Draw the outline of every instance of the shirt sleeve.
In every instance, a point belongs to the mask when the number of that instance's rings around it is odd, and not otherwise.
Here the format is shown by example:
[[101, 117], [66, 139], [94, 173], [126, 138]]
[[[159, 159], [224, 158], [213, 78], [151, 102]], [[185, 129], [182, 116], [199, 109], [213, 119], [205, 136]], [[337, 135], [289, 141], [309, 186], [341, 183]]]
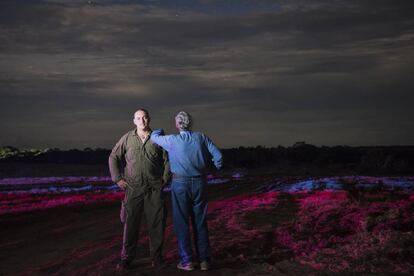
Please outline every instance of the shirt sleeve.
[[155, 143], [162, 147], [166, 150], [169, 151], [171, 147], [171, 135], [164, 135], [164, 131], [161, 129], [156, 129], [155, 131], [154, 129], [151, 135], [151, 140]]
[[205, 142], [208, 149], [213, 158], [213, 162], [215, 166], [218, 170], [221, 169], [223, 159], [222, 154], [218, 147], [211, 141], [209, 137], [205, 136]]
[[110, 173], [111, 174], [111, 178], [114, 183], [116, 183], [122, 179], [123, 179], [121, 172], [120, 165], [121, 161], [124, 157], [126, 150], [126, 146], [125, 148], [126, 142], [126, 136], [128, 135], [124, 135], [117, 143], [112, 150], [108, 160]]

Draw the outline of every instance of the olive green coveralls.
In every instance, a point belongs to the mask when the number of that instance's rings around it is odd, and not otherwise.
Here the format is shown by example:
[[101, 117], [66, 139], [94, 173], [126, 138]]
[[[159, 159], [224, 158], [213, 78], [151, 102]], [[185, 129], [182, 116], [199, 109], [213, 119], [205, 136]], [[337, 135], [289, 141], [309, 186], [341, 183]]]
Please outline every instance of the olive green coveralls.
[[[164, 184], [168, 182], [170, 177], [168, 157], [167, 153], [159, 146], [155, 144], [148, 137], [143, 143], [135, 129], [125, 134], [114, 147], [109, 157], [109, 165], [112, 181], [116, 184], [119, 180], [124, 179], [128, 183], [123, 204], [125, 207], [125, 216], [121, 260], [125, 260], [130, 261], [135, 257], [141, 221], [144, 212], [148, 226], [150, 239], [150, 255], [155, 263], [162, 262], [162, 252], [166, 219], [166, 209], [162, 191]], [[124, 162], [123, 174], [121, 173], [122, 163]]]

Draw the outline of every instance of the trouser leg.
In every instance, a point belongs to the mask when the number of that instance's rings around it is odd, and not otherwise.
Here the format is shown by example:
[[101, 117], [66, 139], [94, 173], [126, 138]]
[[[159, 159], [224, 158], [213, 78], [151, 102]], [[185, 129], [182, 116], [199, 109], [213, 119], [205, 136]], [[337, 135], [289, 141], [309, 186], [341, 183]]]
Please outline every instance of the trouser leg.
[[195, 180], [192, 182], [193, 196], [193, 206], [192, 208], [194, 216], [193, 221], [193, 229], [194, 233], [197, 252], [198, 257], [200, 261], [209, 261], [211, 256], [210, 249], [208, 227], [207, 222], [208, 202], [206, 190], [206, 182], [203, 178], [199, 180]]
[[189, 183], [183, 182], [178, 182], [173, 180], [171, 187], [171, 198], [173, 209], [173, 220], [175, 232], [177, 239], [178, 245], [178, 249], [181, 261], [183, 264], [187, 263], [192, 262], [192, 258], [191, 241], [189, 233], [189, 218], [191, 205], [189, 191], [190, 193]]
[[196, 231], [197, 227], [195, 217], [193, 208], [190, 208], [190, 217], [192, 228], [193, 239], [195, 247], [196, 253], [197, 258], [199, 259], [199, 248], [197, 243], [198, 239], [198, 232]]
[[162, 252], [164, 240], [164, 236], [166, 221], [166, 211], [165, 204], [162, 193], [162, 190], [154, 190], [147, 193], [145, 197], [144, 204], [144, 208], [147, 221], [148, 225], [150, 240], [150, 254], [152, 258], [155, 263], [162, 262]]
[[122, 247], [121, 256], [121, 260], [131, 260], [135, 257], [136, 253], [137, 243], [139, 235], [140, 225], [143, 212], [144, 208], [144, 195], [134, 196], [127, 195], [125, 202], [125, 213], [126, 213], [124, 226]]
[[121, 202], [120, 217], [120, 221], [123, 225], [125, 223], [126, 217], [125, 205], [126, 199], [126, 194], [124, 198]]

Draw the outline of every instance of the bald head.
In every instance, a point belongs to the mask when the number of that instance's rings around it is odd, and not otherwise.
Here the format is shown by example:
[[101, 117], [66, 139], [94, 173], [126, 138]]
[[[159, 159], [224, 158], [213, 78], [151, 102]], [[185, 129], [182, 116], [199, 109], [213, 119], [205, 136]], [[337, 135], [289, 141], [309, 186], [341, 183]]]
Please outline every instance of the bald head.
[[133, 121], [136, 126], [138, 131], [147, 131], [149, 128], [149, 124], [150, 120], [149, 113], [146, 109], [139, 109], [134, 113], [134, 117]]
[[134, 118], [138, 112], [142, 112], [149, 118], [150, 117], [149, 114], [148, 110], [142, 108], [138, 109], [134, 114]]

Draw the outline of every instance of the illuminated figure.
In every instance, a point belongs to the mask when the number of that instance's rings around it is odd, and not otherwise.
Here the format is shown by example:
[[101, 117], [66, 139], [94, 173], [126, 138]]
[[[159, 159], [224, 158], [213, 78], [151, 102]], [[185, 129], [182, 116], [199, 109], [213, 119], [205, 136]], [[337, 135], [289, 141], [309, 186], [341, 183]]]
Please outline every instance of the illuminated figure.
[[207, 210], [208, 204], [206, 190], [206, 176], [208, 172], [215, 168], [220, 169], [222, 165], [222, 155], [220, 151], [205, 134], [191, 131], [191, 118], [188, 113], [181, 111], [175, 118], [176, 124], [179, 134], [175, 135], [163, 135], [163, 130], [154, 130], [151, 136], [151, 140], [165, 149], [168, 153], [170, 159], [171, 171], [173, 174], [171, 188], [171, 198], [173, 209], [173, 221], [176, 235], [178, 242], [178, 249], [180, 257], [180, 262], [177, 266], [178, 269], [190, 271], [194, 269], [193, 258], [191, 247], [191, 240], [189, 230], [189, 220], [191, 220], [197, 255], [201, 270], [208, 270], [210, 266], [210, 256], [211, 258], [207, 221]]
[[[136, 254], [137, 244], [141, 220], [144, 213], [148, 225], [150, 240], [150, 252], [153, 262], [153, 266], [157, 268], [164, 268], [165, 264], [162, 257], [166, 216], [165, 204], [162, 191], [164, 184], [168, 182], [169, 178], [169, 165], [167, 153], [159, 146], [150, 140], [151, 130], [149, 126], [150, 119], [148, 111], [144, 109], [140, 109], [134, 113], [134, 122], [136, 129], [131, 130], [123, 136], [114, 147], [109, 157], [109, 165], [112, 181], [125, 191], [125, 198], [123, 204], [125, 208], [124, 223], [123, 240], [122, 244], [121, 261], [117, 266], [117, 271], [124, 271], [130, 268], [130, 264]], [[121, 174], [121, 165], [124, 161], [125, 166]]]

